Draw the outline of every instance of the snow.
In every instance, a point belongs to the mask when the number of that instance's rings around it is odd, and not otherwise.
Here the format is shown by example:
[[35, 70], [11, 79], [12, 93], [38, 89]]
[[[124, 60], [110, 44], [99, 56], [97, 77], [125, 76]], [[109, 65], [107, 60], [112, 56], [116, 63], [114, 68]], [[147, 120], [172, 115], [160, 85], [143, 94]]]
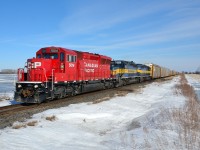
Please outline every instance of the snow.
[[191, 86], [193, 86], [195, 91], [197, 95], [199, 100], [200, 100], [200, 75], [196, 75], [195, 77], [197, 78], [194, 78], [188, 75], [186, 75], [186, 78]]
[[13, 100], [14, 94], [14, 89], [16, 78], [16, 74], [0, 74], [0, 107], [9, 105], [18, 104], [18, 103]]
[[[182, 95], [176, 94], [175, 86], [179, 81], [180, 77], [175, 77], [173, 80], [160, 83], [156, 82], [148, 85], [140, 91], [135, 93], [131, 93], [123, 97], [115, 97], [110, 100], [95, 104], [91, 103], [86, 103], [74, 104], [57, 109], [50, 109], [41, 113], [36, 114], [30, 119], [25, 122], [17, 122], [12, 126], [27, 126], [18, 129], [14, 129], [10, 127], [0, 130], [0, 139], [1, 150], [30, 149], [34, 150], [38, 149], [42, 150], [59, 149], [64, 150], [68, 149], [77, 150], [90, 150], [97, 149], [95, 150], [142, 149], [174, 149], [173, 145], [168, 144], [176, 140], [178, 135], [175, 131], [168, 129], [171, 126], [166, 126], [171, 122], [167, 122], [162, 116], [166, 108], [178, 108], [183, 106], [185, 102], [185, 99]], [[165, 137], [168, 143], [166, 147], [159, 147], [159, 137]], [[34, 121], [38, 122], [33, 126], [29, 126], [27, 125]], [[46, 119], [55, 117], [55, 120]], [[166, 127], [162, 126], [162, 122]]]
[[21, 103], [14, 101], [16, 100], [4, 100], [0, 101], [0, 107], [11, 105], [19, 104]]

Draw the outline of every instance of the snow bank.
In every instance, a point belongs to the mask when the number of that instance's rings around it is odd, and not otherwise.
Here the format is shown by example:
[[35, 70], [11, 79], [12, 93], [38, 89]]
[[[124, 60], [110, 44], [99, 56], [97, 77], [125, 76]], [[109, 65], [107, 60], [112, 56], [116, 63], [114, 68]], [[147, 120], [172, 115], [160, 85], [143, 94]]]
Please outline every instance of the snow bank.
[[[132, 149], [144, 149], [149, 148], [153, 149], [158, 148], [158, 143], [154, 143], [156, 138], [152, 140], [150, 145], [151, 137], [159, 137], [167, 133], [166, 140], [168, 142], [173, 142], [173, 138], [178, 136], [175, 131], [160, 129], [162, 122], [158, 122], [154, 120], [158, 115], [161, 121], [165, 121], [162, 118], [164, 108], [169, 108], [180, 107], [184, 104], [185, 98], [175, 93], [175, 85], [179, 82], [179, 78], [177, 77], [172, 80], [161, 83], [152, 83], [144, 88], [138, 93], [131, 93], [124, 97], [119, 97], [113, 98], [109, 101], [105, 101], [97, 104], [88, 103], [74, 104], [67, 107], [56, 109], [51, 109], [38, 114], [34, 115], [32, 119], [22, 123], [15, 123], [15, 127], [19, 126], [23, 127], [18, 129], [7, 128], [0, 131], [0, 144], [2, 150], [13, 149], [57, 149], [55, 148], [62, 149], [91, 150], [95, 149], [99, 150]], [[33, 121], [37, 122], [32, 126], [27, 125]], [[155, 128], [160, 124], [159, 129]], [[169, 122], [165, 122], [166, 127]], [[51, 120], [47, 118], [56, 118]]]
[[186, 77], [188, 81], [189, 84], [194, 87], [194, 89], [197, 95], [199, 100], [200, 100], [200, 76], [199, 74], [199, 78], [194, 78], [194, 77], [190, 75], [186, 75]]
[[4, 100], [0, 101], [0, 107], [11, 105], [19, 104], [21, 103], [14, 101], [16, 100]]
[[10, 105], [16, 104], [18, 103], [13, 100], [14, 94], [15, 84], [16, 78], [16, 74], [0, 74], [0, 107]]

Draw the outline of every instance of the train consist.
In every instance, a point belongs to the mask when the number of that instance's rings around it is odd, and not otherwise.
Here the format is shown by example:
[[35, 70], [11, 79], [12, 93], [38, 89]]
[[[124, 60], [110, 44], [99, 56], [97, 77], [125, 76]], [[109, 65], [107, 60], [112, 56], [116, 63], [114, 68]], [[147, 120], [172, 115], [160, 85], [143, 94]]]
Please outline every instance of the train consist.
[[118, 60], [113, 60], [110, 57], [102, 55], [72, 50], [60, 47], [46, 47], [42, 48], [36, 52], [36, 58], [28, 59], [24, 68], [18, 69], [18, 82], [16, 83], [15, 98], [16, 101], [24, 103], [40, 103], [46, 101], [52, 100], [57, 98], [61, 98], [95, 90], [100, 89], [106, 89], [143, 81], [148, 80], [175, 75], [178, 73], [176, 72], [159, 66], [154, 64], [136, 64], [132, 61]]

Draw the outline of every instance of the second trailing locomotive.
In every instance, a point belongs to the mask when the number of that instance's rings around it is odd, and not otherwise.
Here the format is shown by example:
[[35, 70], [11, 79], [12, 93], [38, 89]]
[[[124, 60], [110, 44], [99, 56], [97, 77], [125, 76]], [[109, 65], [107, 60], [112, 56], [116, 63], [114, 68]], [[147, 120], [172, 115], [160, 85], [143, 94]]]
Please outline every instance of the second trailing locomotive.
[[60, 47], [46, 47], [42, 48], [36, 52], [36, 58], [28, 59], [26, 64], [24, 68], [18, 69], [18, 82], [16, 83], [15, 98], [16, 101], [24, 103], [40, 103], [46, 101], [52, 100], [56, 98], [63, 98], [72, 95], [74, 95], [94, 90], [101, 89], [116, 87], [136, 82], [140, 82], [144, 80], [148, 80], [154, 78], [164, 77], [172, 75], [176, 73], [168, 69], [152, 64], [142, 65], [144, 64], [135, 64], [134, 62], [121, 60], [112, 61], [112, 58], [102, 55], [72, 50]]

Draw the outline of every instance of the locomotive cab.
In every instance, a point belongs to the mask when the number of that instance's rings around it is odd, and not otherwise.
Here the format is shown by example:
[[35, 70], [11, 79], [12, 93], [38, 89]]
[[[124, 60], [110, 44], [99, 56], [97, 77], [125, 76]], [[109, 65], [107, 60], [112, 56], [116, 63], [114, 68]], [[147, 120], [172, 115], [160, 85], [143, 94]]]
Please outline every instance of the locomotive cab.
[[38, 68], [42, 68], [46, 70], [46, 74], [48, 79], [51, 78], [52, 78], [52, 73], [63, 73], [65, 72], [64, 57], [64, 52], [62, 52], [59, 48], [51, 47], [49, 48], [43, 48], [39, 50], [36, 54], [36, 58], [40, 60], [41, 61], [42, 61], [43, 66], [42, 66]]
[[123, 74], [123, 72], [122, 68], [123, 70], [125, 66], [123, 62], [118, 60], [116, 61], [111, 61], [110, 69], [111, 71], [111, 77], [114, 78], [118, 77]]

